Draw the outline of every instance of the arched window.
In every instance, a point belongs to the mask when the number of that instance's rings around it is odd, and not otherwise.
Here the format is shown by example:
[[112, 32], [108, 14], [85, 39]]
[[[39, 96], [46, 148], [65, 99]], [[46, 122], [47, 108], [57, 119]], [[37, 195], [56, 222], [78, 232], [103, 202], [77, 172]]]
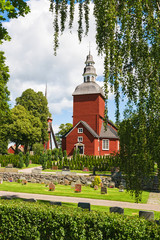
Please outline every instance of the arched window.
[[87, 76], [87, 80], [89, 83], [90, 79], [90, 76]]

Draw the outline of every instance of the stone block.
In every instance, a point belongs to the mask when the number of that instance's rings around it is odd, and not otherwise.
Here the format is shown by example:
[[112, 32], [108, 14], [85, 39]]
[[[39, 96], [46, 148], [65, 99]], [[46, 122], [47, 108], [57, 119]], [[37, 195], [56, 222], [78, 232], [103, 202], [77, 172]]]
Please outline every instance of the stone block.
[[55, 185], [51, 182], [49, 185], [49, 191], [54, 191], [55, 189]]
[[143, 217], [147, 220], [154, 220], [154, 212], [150, 211], [139, 211], [139, 217]]
[[37, 200], [33, 198], [29, 198], [31, 199], [23, 199], [24, 201], [29, 202], [37, 202]]
[[10, 200], [12, 200], [12, 196], [1, 196], [1, 199]]
[[81, 192], [81, 184], [75, 184], [75, 192]]
[[110, 213], [115, 213], [124, 214], [124, 209], [119, 207], [110, 207]]
[[53, 205], [62, 206], [62, 202], [58, 202], [50, 201], [50, 204]]
[[107, 194], [107, 187], [103, 186], [101, 188], [101, 194]]
[[88, 209], [90, 212], [90, 203], [80, 202], [78, 203], [78, 207], [80, 207], [84, 209]]

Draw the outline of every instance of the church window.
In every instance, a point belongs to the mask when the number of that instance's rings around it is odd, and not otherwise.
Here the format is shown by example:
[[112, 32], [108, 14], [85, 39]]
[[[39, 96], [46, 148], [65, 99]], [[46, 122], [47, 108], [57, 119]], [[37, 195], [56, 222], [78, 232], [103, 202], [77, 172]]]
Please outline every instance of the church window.
[[102, 142], [102, 150], [109, 150], [109, 140], [107, 139], [103, 139]]
[[78, 128], [78, 133], [83, 133], [83, 128]]
[[118, 144], [118, 148], [117, 148], [119, 152], [119, 141], [116, 143]]
[[89, 83], [90, 79], [90, 78], [91, 77], [87, 76], [87, 80]]
[[78, 137], [78, 142], [83, 142], [83, 137]]

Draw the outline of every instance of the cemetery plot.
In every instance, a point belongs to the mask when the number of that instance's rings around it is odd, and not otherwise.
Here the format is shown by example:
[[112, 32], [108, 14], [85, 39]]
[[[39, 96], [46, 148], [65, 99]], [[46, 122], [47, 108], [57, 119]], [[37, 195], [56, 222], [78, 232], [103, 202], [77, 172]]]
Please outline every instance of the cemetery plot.
[[[73, 186], [71, 185], [63, 185], [57, 184], [54, 191], [49, 191], [49, 185], [50, 181], [48, 184], [33, 183], [29, 182], [25, 185], [20, 184], [22, 183], [12, 182], [4, 182], [3, 180], [3, 184], [0, 184], [0, 191], [22, 192], [27, 193], [33, 193], [60, 196], [78, 197], [85, 198], [98, 199], [109, 200], [118, 201], [133, 202], [134, 204], [134, 198], [132, 198], [130, 194], [125, 191], [123, 192], [119, 192], [119, 189], [115, 188], [108, 188], [107, 190], [107, 194], [101, 194], [101, 189], [99, 186], [99, 189], [95, 191], [94, 188], [92, 188], [88, 186], [83, 186], [82, 185], [80, 194], [77, 195], [76, 191], [75, 193], [75, 188], [70, 188]], [[149, 192], [144, 191], [142, 195], [142, 203], [147, 203]], [[80, 191], [80, 186], [79, 189]]]

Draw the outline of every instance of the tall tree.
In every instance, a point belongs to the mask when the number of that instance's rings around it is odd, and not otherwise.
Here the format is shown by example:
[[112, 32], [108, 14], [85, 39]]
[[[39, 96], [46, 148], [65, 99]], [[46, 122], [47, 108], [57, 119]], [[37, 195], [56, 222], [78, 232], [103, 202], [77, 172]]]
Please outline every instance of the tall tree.
[[47, 122], [47, 118], [51, 115], [48, 108], [48, 103], [46, 98], [41, 91], [36, 93], [33, 89], [27, 89], [22, 93], [21, 97], [17, 98], [16, 101], [16, 105], [19, 105], [24, 106], [25, 109], [32, 115], [39, 118], [42, 124], [41, 131], [41, 139], [44, 144], [48, 139], [48, 133], [47, 131], [48, 127]]
[[62, 124], [59, 126], [59, 130], [58, 133], [55, 134], [56, 138], [56, 141], [59, 143], [57, 144], [61, 146], [62, 138], [62, 136], [68, 132], [73, 126], [71, 123], [65, 123], [67, 124]]
[[[128, 98], [129, 104], [133, 105], [137, 108], [138, 128], [138, 132], [141, 133], [139, 141], [141, 142], [141, 153], [138, 151], [138, 157], [142, 167], [145, 159], [140, 157], [145, 153], [146, 138], [150, 149], [150, 156], [148, 160], [151, 166], [154, 161], [157, 162], [160, 170], [160, 164], [159, 151], [156, 146], [160, 138], [159, 124], [160, 120], [160, 24], [160, 4], [159, 0], [123, 0], [119, 1], [115, 0], [81, 0], [79, 1], [51, 0], [51, 5], [50, 9], [54, 12], [54, 28], [55, 32], [54, 37], [54, 51], [59, 46], [58, 39], [59, 33], [64, 31], [69, 8], [70, 18], [69, 27], [71, 28], [73, 23], [75, 6], [77, 3], [79, 8], [78, 35], [80, 42], [84, 33], [83, 22], [83, 18], [85, 23], [85, 34], [87, 34], [89, 27], [89, 10], [91, 1], [94, 5], [94, 13], [96, 25], [96, 40], [98, 53], [104, 55], [104, 73], [106, 104], [105, 118], [108, 118], [107, 110], [108, 88], [108, 82], [112, 87], [115, 96], [116, 110], [115, 114], [117, 123], [119, 123], [119, 118], [120, 114], [119, 110], [120, 90]], [[127, 173], [130, 177], [135, 173], [131, 170]], [[126, 165], [130, 166], [130, 160], [126, 158]], [[150, 168], [144, 173], [150, 174], [151, 170]], [[134, 124], [134, 120], [130, 123]]]
[[[9, 112], [9, 103], [8, 105], [9, 97], [9, 92], [7, 88], [7, 83], [9, 79], [9, 70], [7, 66], [5, 65], [5, 61], [4, 52], [0, 51], [0, 154], [3, 154], [7, 153], [8, 140], [8, 136], [7, 132], [8, 128]], [[25, 0], [17, 0], [19, 1], [11, 0], [3, 0], [1, 1], [0, 2], [0, 43], [1, 45], [3, 41], [11, 39], [8, 33], [6, 28], [2, 24], [3, 21], [6, 21], [13, 18], [17, 18], [19, 16], [23, 16], [29, 12], [29, 8]]]
[[9, 92], [7, 87], [7, 83], [9, 79], [9, 70], [7, 66], [5, 64], [5, 60], [4, 53], [0, 51], [0, 154], [4, 154], [7, 153], [8, 139], [8, 131], [7, 133], [8, 126], [7, 126], [9, 121], [10, 115], [10, 111], [8, 102], [9, 100]]
[[23, 106], [20, 105], [16, 106], [11, 110], [11, 120], [9, 126], [8, 126], [10, 142], [11, 141], [16, 143], [16, 153], [18, 153], [18, 146], [21, 145], [19, 144], [24, 145], [25, 154], [27, 151], [28, 147], [41, 140], [41, 129], [42, 125], [38, 117], [35, 117], [26, 110]]

